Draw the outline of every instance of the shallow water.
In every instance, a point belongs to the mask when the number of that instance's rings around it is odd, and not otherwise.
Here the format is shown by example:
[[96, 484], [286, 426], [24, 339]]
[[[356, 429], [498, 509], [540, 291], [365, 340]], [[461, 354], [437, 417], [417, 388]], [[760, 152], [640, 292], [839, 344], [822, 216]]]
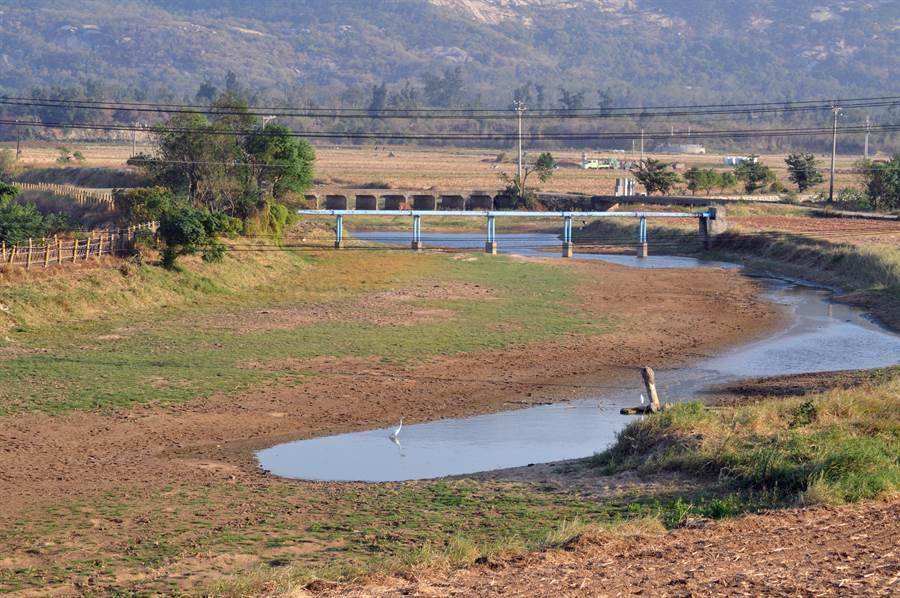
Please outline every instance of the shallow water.
[[[646, 258], [639, 258], [634, 255], [622, 255], [577, 253], [578, 249], [576, 244], [576, 258], [584, 260], [599, 260], [626, 266], [652, 269], [661, 268], [689, 268], [704, 267], [739, 268], [733, 263], [676, 256], [660, 255], [651, 255]], [[556, 235], [544, 233], [518, 233], [514, 234], [500, 234], [496, 236], [499, 249], [501, 253], [535, 257], [550, 257], [561, 254], [562, 246], [560, 239]], [[484, 249], [485, 237], [483, 233], [429, 233], [423, 231], [422, 237], [425, 247], [445, 249]], [[411, 242], [411, 232], [376, 232], [353, 232], [353, 238], [357, 240], [377, 242], [392, 246], [408, 246]]]
[[[443, 477], [589, 456], [606, 448], [629, 419], [618, 414], [620, 407], [637, 405], [643, 387], [636, 371], [631, 379], [606, 386], [601, 381], [590, 399], [461, 419], [447, 420], [404, 427], [396, 444], [389, 437], [390, 429], [370, 431], [287, 443], [257, 453], [262, 468], [278, 476], [310, 480], [386, 482]], [[892, 334], [866, 319], [859, 310], [829, 301], [829, 292], [774, 280], [766, 280], [768, 300], [784, 306], [792, 315], [790, 323], [767, 338], [697, 362], [689, 367], [657, 371], [657, 381], [664, 401], [687, 400], [709, 386], [750, 377], [879, 367], [900, 364], [900, 335]], [[611, 256], [577, 256], [598, 259]]]

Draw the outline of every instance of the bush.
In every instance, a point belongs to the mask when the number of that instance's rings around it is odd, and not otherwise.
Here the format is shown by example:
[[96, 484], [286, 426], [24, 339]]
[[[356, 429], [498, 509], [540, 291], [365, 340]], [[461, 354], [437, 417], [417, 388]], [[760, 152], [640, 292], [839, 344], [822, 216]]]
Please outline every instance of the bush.
[[162, 265], [169, 269], [175, 269], [178, 256], [201, 253], [204, 261], [209, 262], [221, 261], [224, 256], [225, 248], [217, 239], [218, 235], [231, 234], [241, 229], [242, 223], [238, 220], [223, 214], [212, 214], [208, 210], [195, 208], [188, 206], [179, 206], [163, 213], [160, 219], [158, 234], [164, 245], [162, 255]]
[[23, 242], [30, 238], [38, 238], [62, 232], [69, 229], [68, 218], [62, 214], [50, 214], [45, 216], [32, 204], [22, 204], [15, 202], [19, 192], [17, 188], [0, 182], [0, 240], [8, 244], [15, 244]]
[[164, 213], [172, 208], [174, 204], [174, 199], [170, 191], [163, 187], [154, 187], [150, 188], [126, 189], [117, 189], [113, 192], [115, 205], [120, 221], [123, 225], [141, 224], [154, 221], [159, 221]]

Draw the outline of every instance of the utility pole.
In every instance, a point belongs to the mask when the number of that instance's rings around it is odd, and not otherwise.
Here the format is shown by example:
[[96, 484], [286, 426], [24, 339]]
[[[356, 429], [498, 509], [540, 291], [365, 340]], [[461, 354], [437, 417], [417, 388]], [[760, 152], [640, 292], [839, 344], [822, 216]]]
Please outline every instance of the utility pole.
[[868, 161], [869, 155], [869, 149], [870, 129], [871, 123], [870, 118], [867, 114], [866, 121], [866, 130], [864, 148], [864, 159]]
[[832, 106], [833, 116], [833, 143], [831, 161], [831, 174], [830, 178], [829, 203], [833, 203], [834, 199], [834, 185], [835, 181], [836, 159], [837, 128], [838, 118], [840, 111], [840, 107], [836, 106]]
[[136, 155], [136, 128], [132, 126], [132, 149], [131, 156], [133, 159]]
[[[523, 183], [522, 176], [523, 178], [523, 117], [526, 107], [522, 101], [517, 100], [515, 103], [515, 110], [517, 114], [518, 130], [518, 150], [517, 173], [517, 179], [520, 186], [521, 187]], [[524, 192], [524, 190], [520, 188], [520, 191]]]
[[641, 156], [640, 161], [643, 163], [645, 159], [644, 150], [644, 130], [642, 127], [641, 132], [640, 152]]
[[16, 123], [16, 151], [15, 156], [17, 161], [19, 160], [21, 152], [20, 146], [21, 140], [21, 130], [19, 125], [19, 121], [17, 118]]

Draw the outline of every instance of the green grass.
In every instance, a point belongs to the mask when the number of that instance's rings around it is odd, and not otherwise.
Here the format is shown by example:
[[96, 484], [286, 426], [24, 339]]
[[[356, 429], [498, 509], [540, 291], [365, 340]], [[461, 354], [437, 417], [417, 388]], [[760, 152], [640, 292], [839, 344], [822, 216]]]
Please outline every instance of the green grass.
[[850, 390], [836, 390], [813, 397], [774, 401], [710, 410], [697, 403], [679, 405], [659, 415], [630, 424], [619, 436], [615, 445], [591, 461], [608, 474], [633, 468], [648, 474], [665, 471], [682, 473], [723, 484], [728, 490], [771, 497], [776, 500], [789, 503], [829, 502], [834, 503], [854, 502], [894, 494], [900, 491], [900, 378], [900, 368], [893, 368], [889, 381]]
[[[301, 374], [246, 368], [248, 362], [271, 363], [322, 356], [379, 358], [390, 362], [529, 343], [568, 334], [601, 334], [613, 328], [613, 319], [592, 317], [570, 306], [579, 283], [575, 274], [565, 268], [481, 256], [470, 262], [442, 255], [415, 255], [386, 252], [355, 254], [326, 253], [308, 260], [279, 254], [274, 263], [243, 263], [243, 255], [231, 257], [229, 263], [172, 273], [146, 265], [125, 276], [113, 270], [97, 270], [76, 281], [47, 281], [1, 288], [0, 298], [13, 322], [0, 349], [10, 352], [0, 363], [0, 415], [36, 410], [55, 413], [78, 409], [119, 408], [140, 403], [172, 403], [265, 383], [276, 375], [284, 384], [298, 381]], [[420, 307], [450, 310], [454, 315], [405, 326], [382, 325], [353, 319], [298, 325], [288, 329], [239, 331], [218, 326], [221, 315], [254, 318], [254, 309], [287, 309], [344, 300], [423, 281], [437, 283], [471, 282], [494, 290], [490, 300], [421, 300], [416, 304], [398, 304], [397, 309]]]

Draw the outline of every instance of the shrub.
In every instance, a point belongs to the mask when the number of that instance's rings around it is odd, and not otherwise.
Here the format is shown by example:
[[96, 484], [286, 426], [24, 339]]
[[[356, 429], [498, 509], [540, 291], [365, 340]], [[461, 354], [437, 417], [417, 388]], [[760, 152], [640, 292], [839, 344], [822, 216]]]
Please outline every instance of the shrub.
[[175, 269], [178, 256], [201, 253], [204, 261], [211, 262], [221, 261], [226, 249], [217, 239], [218, 235], [231, 234], [240, 229], [242, 225], [240, 221], [223, 214], [212, 214], [208, 210], [195, 208], [188, 206], [179, 206], [163, 213], [160, 219], [158, 234], [163, 244], [162, 261], [164, 268]]

